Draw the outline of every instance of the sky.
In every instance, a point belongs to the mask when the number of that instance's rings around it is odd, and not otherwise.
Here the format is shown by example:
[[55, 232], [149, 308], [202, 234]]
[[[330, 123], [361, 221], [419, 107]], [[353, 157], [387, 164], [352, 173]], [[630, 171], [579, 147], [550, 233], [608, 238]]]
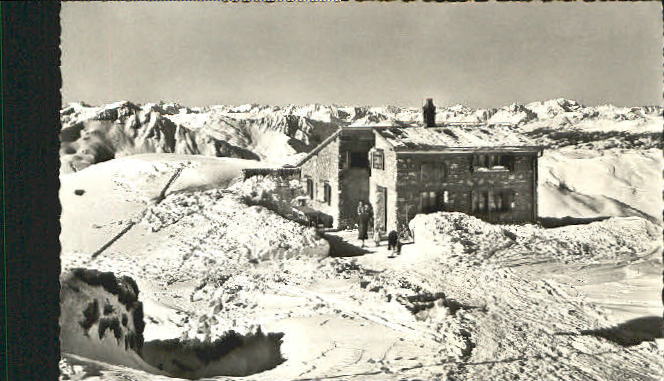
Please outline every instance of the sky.
[[418, 106], [429, 96], [439, 105], [464, 104], [471, 107], [492, 107], [565, 97], [588, 105], [611, 104], [626, 106], [662, 104], [662, 11], [660, 2], [614, 3], [459, 3], [281, 3], [235, 4], [216, 2], [63, 2], [61, 17], [63, 103], [78, 101], [97, 104], [128, 100], [139, 103], [166, 101], [192, 106], [253, 103], [274, 104], [341, 104]]

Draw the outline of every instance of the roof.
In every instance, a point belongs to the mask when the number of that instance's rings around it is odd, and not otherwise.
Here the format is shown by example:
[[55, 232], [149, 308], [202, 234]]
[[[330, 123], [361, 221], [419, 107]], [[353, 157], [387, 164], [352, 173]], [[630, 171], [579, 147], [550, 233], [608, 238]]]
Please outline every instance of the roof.
[[511, 126], [494, 125], [468, 126], [459, 125], [447, 127], [416, 127], [375, 129], [377, 133], [381, 136], [397, 151], [431, 151], [457, 149], [465, 150], [472, 149], [485, 149], [498, 150], [513, 149], [538, 151], [539, 147], [533, 145], [533, 141], [514, 130]]

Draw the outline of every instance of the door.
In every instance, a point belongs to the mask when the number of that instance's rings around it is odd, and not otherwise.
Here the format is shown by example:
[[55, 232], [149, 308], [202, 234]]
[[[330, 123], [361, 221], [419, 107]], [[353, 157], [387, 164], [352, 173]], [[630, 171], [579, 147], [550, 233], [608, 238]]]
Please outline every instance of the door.
[[376, 188], [376, 205], [374, 213], [374, 220], [375, 218], [374, 226], [381, 231], [386, 232], [387, 230], [387, 189], [378, 185]]

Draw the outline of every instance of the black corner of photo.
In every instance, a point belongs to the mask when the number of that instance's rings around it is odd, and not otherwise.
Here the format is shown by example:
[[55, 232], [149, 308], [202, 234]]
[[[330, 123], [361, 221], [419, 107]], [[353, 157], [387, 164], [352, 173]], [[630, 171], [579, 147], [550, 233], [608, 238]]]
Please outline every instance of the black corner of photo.
[[2, 24], [2, 99], [2, 189], [3, 265], [2, 342], [3, 362], [1, 379], [16, 381], [21, 380], [57, 380], [59, 374], [58, 301], [60, 263], [59, 259], [60, 207], [57, 190], [59, 186], [58, 134], [60, 129], [59, 117], [61, 80], [60, 71], [60, 2], [12, 2], [2, 1], [0, 5]]

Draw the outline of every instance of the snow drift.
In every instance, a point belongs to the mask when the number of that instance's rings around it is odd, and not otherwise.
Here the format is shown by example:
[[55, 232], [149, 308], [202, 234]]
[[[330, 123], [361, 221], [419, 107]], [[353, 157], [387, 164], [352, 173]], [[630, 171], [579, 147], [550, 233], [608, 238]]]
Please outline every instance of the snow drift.
[[126, 366], [153, 374], [192, 379], [215, 376], [245, 376], [272, 368], [282, 362], [280, 351], [282, 334], [264, 334], [260, 331], [247, 335], [240, 335], [232, 331], [226, 333], [223, 337], [212, 342], [202, 342], [195, 340], [155, 340], [144, 343], [143, 331], [145, 326], [142, 303], [138, 299], [138, 286], [132, 278], [124, 276], [117, 279], [113, 273], [77, 268], [62, 276], [60, 329], [60, 339], [63, 352], [113, 364]]
[[143, 342], [143, 306], [138, 300], [138, 287], [131, 277], [116, 278], [113, 273], [103, 273], [77, 268], [63, 275], [61, 281], [60, 302], [61, 306], [60, 321], [60, 338], [62, 351], [115, 364], [123, 365], [157, 374], [161, 372], [147, 364], [141, 357]]
[[617, 217], [584, 225], [576, 225], [547, 229], [533, 225], [493, 225], [462, 213], [437, 212], [439, 213], [417, 215], [410, 223], [417, 247], [421, 249], [424, 255], [442, 255], [458, 257], [459, 261], [474, 264], [482, 262], [493, 262], [504, 263], [530, 256], [534, 253], [543, 260], [551, 260], [581, 263], [595, 263], [603, 261], [624, 261], [661, 250], [660, 238], [662, 231], [660, 227], [644, 219], [636, 217], [623, 218]]
[[178, 193], [168, 198], [161, 203], [148, 209], [142, 221], [153, 233], [168, 228], [171, 232], [177, 225], [182, 235], [190, 229], [189, 223], [196, 221], [202, 226], [208, 226], [206, 241], [200, 244], [209, 247], [206, 251], [198, 249], [185, 258], [189, 263], [195, 258], [215, 258], [236, 259], [240, 257], [253, 261], [289, 258], [295, 256], [326, 257], [329, 251], [329, 244], [312, 228], [307, 228], [295, 222], [286, 220], [265, 207], [258, 205], [249, 206], [244, 203], [242, 198], [228, 191], [213, 190], [204, 192]]
[[78, 251], [93, 252], [119, 230], [127, 221], [138, 218], [139, 214], [159, 195], [162, 189], [177, 170], [182, 169], [181, 174], [169, 188], [166, 195], [179, 192], [225, 188], [242, 174], [242, 169], [252, 167], [257, 162], [249, 160], [168, 154], [143, 154], [119, 158], [90, 167], [82, 171], [62, 176], [59, 196], [63, 209], [60, 221], [62, 228], [60, 236], [64, 252]]

